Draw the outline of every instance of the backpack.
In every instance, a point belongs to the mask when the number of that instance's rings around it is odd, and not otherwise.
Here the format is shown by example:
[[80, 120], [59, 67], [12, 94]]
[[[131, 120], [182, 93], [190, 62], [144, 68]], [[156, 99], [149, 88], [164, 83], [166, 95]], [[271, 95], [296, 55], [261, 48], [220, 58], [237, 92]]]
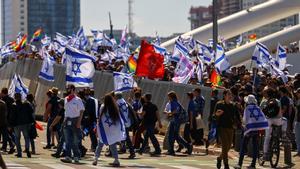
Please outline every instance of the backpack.
[[270, 118], [274, 118], [275, 117], [279, 114], [280, 108], [276, 99], [271, 99], [267, 101], [267, 105], [263, 110], [263, 111], [266, 116], [266, 117]]
[[179, 119], [180, 124], [183, 124], [188, 122], [189, 120], [189, 116], [187, 111], [180, 105], [179, 108], [178, 112], [179, 116], [178, 115]]

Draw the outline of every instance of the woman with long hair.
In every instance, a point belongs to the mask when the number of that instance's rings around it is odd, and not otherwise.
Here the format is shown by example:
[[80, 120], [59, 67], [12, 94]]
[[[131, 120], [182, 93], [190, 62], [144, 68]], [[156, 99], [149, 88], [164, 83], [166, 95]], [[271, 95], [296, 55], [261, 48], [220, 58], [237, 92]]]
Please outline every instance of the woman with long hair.
[[104, 102], [101, 106], [99, 112], [97, 116], [97, 130], [99, 139], [97, 149], [96, 147], [95, 155], [95, 159], [93, 163], [93, 165], [97, 165], [98, 159], [100, 156], [100, 154], [104, 145], [108, 145], [112, 154], [114, 158], [114, 162], [109, 164], [113, 166], [113, 167], [117, 167], [120, 166], [116, 144], [117, 143], [126, 139], [126, 135], [125, 126], [123, 121], [121, 117], [120, 119], [120, 114], [116, 103], [112, 95], [108, 94], [106, 94], [104, 98]]

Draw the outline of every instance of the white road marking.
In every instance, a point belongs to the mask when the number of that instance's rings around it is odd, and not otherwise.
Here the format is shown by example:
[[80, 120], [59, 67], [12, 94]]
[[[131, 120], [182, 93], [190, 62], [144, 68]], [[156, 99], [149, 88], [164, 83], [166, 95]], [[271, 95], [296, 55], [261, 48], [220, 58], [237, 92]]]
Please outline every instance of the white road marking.
[[39, 164], [53, 169], [73, 169], [75, 168], [66, 165], [60, 164], [53, 164], [55, 163], [51, 164], [47, 164], [41, 163]]

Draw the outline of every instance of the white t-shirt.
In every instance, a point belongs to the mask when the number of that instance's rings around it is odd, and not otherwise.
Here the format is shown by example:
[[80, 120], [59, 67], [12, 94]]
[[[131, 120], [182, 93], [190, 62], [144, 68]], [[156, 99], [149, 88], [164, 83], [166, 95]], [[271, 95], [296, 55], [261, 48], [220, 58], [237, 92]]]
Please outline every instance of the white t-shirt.
[[79, 97], [75, 96], [72, 100], [68, 102], [66, 97], [65, 100], [65, 107], [64, 105], [65, 111], [65, 118], [75, 118], [80, 116], [80, 112], [85, 110], [82, 100]]

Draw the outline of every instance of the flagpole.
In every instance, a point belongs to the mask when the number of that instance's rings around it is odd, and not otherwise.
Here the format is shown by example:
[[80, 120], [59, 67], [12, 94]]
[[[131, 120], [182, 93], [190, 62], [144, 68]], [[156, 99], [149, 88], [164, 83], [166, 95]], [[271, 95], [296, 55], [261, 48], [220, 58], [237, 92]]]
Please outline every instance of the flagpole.
[[216, 54], [216, 52], [218, 40], [218, 21], [217, 23], [218, 19], [218, 0], [213, 0], [213, 49]]

